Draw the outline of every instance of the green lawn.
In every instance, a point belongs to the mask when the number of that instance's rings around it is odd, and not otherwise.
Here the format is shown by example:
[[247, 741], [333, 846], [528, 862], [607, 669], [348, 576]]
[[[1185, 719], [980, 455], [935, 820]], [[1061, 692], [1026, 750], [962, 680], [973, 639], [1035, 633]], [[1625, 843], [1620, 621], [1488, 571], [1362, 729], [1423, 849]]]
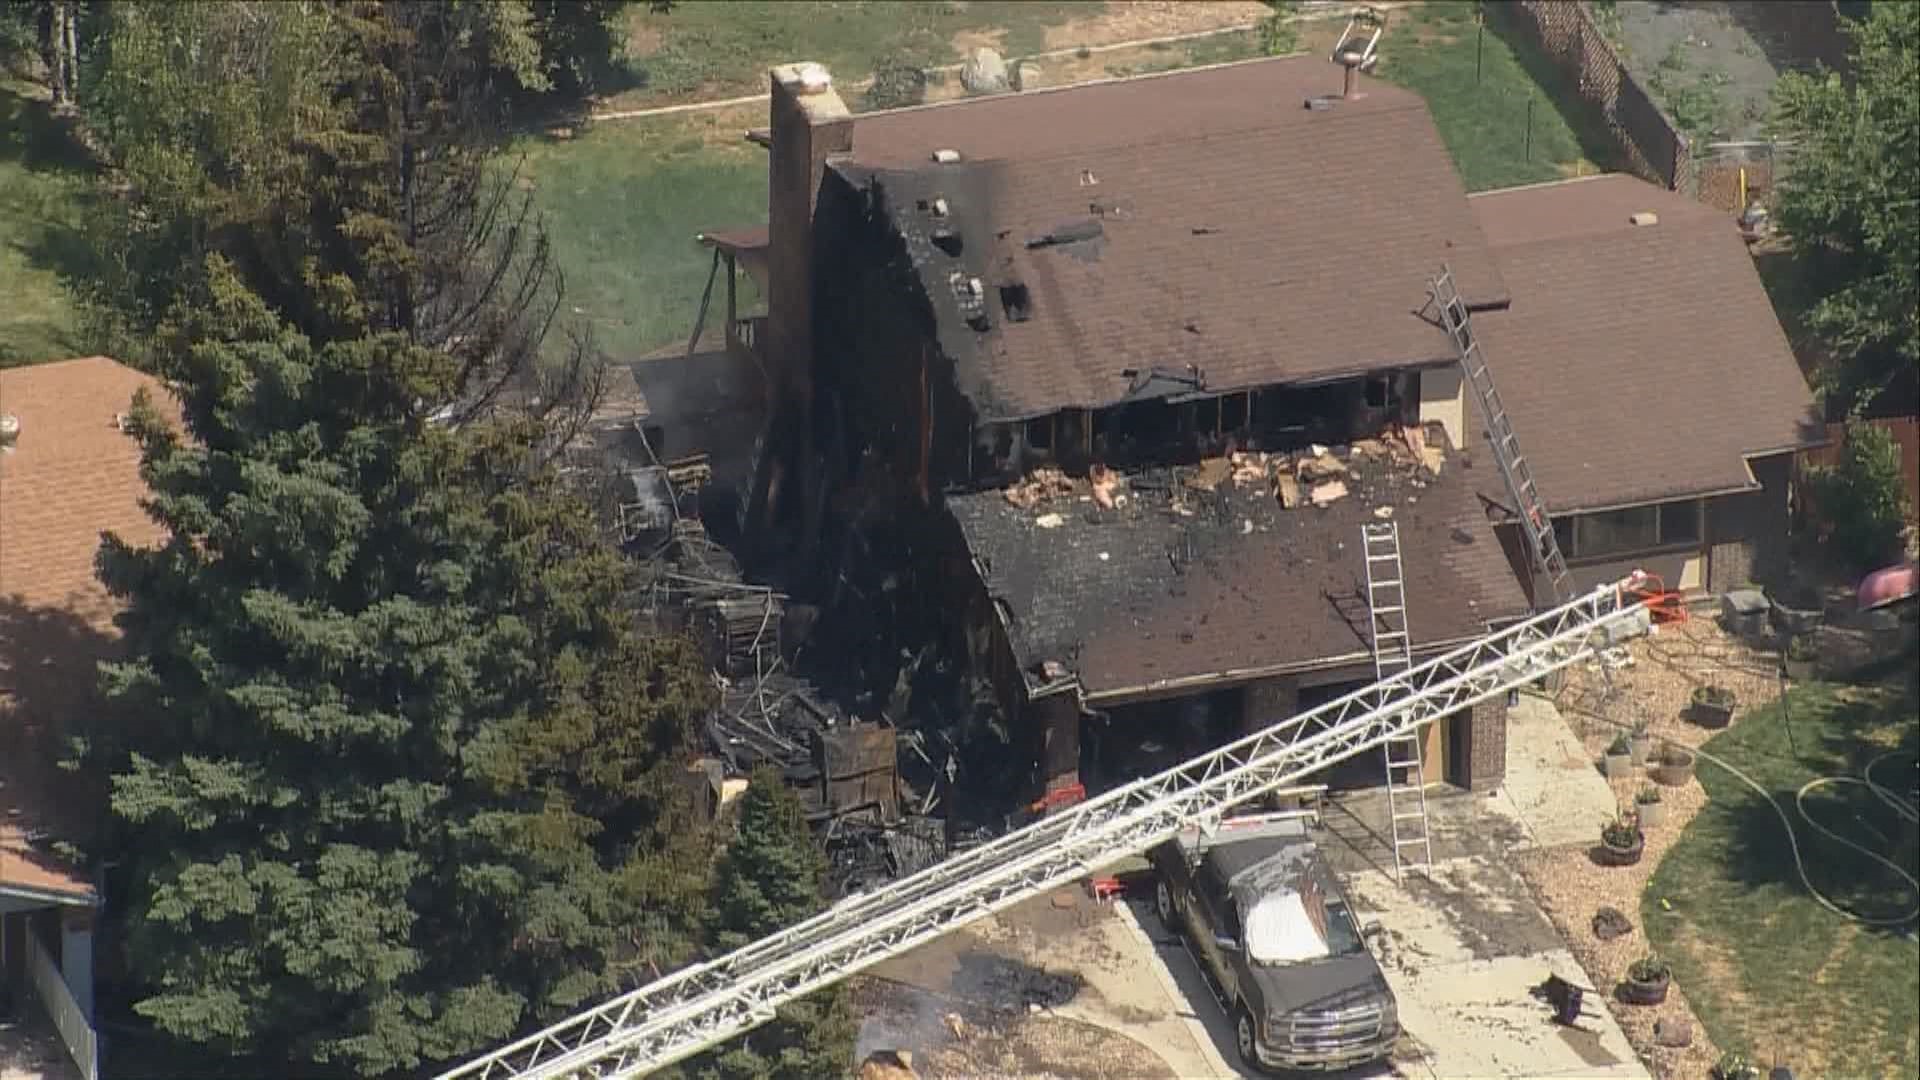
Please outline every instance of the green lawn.
[[627, 66], [632, 85], [605, 103], [608, 108], [637, 108], [677, 99], [726, 97], [765, 89], [766, 70], [772, 64], [799, 59], [820, 61], [845, 83], [865, 79], [885, 57], [924, 67], [956, 62], [964, 58], [956, 40], [999, 31], [998, 36], [979, 38], [1009, 58], [1042, 50], [1046, 28], [1098, 14], [1106, 5], [1098, 2], [1047, 0], [949, 2], [763, 2], [759, 0], [678, 3], [668, 15], [651, 14], [645, 5], [635, 5]]
[[[712, 256], [693, 239], [700, 230], [766, 221], [766, 152], [742, 139], [745, 128], [765, 122], [764, 109], [598, 123], [570, 140], [532, 139], [524, 142], [523, 182], [530, 184], [551, 231], [554, 251], [565, 274], [565, 317], [592, 327], [597, 347], [616, 359], [629, 359], [670, 343], [687, 341]], [[717, 344], [722, 334], [724, 282], [719, 282], [703, 341]]]
[[[1704, 760], [1697, 769], [1711, 800], [1662, 861], [1642, 900], [1642, 920], [1656, 953], [1667, 958], [1698, 1015], [1722, 1050], [1744, 1048], [1768, 1065], [1775, 1054], [1799, 1076], [1844, 1077], [1920, 1076], [1920, 952], [1910, 923], [1893, 932], [1850, 924], [1818, 904], [1799, 882], [1781, 820], [1755, 791]], [[1914, 898], [1889, 871], [1800, 825], [1793, 798], [1805, 782], [1820, 776], [1858, 776], [1868, 760], [1899, 747], [1909, 756], [1874, 773], [1880, 781], [1912, 782], [1911, 754], [1920, 748], [1920, 725], [1894, 691], [1811, 683], [1795, 687], [1783, 701], [1758, 710], [1705, 746], [1752, 776], [1795, 818], [1798, 839], [1813, 882], [1842, 906], [1866, 915], [1894, 915], [1910, 909]], [[1886, 854], [1899, 849], [1897, 817], [1859, 785], [1810, 792], [1807, 809], [1830, 829]], [[1909, 846], [1894, 857], [1914, 873], [1917, 853]]]
[[84, 350], [78, 334], [72, 301], [61, 281], [59, 269], [78, 257], [81, 209], [88, 190], [88, 169], [64, 133], [50, 120], [45, 102], [27, 95], [24, 87], [0, 81], [0, 290], [0, 367], [71, 356]]
[[1423, 95], [1468, 190], [1475, 191], [1551, 180], [1600, 170], [1595, 162], [1612, 160], [1606, 133], [1580, 111], [1576, 97], [1560, 85], [1560, 75], [1545, 58], [1508, 36], [1499, 19], [1490, 20], [1483, 35], [1477, 28], [1474, 5], [1464, 0], [1440, 0], [1396, 13], [1380, 42], [1379, 76]]

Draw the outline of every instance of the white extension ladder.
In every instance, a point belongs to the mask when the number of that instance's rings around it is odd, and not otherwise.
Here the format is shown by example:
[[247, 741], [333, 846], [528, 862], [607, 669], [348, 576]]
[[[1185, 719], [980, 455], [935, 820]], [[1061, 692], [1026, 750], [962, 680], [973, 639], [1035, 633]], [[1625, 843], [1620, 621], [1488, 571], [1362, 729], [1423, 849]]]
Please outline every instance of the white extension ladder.
[[[1412, 668], [1411, 642], [1406, 603], [1405, 581], [1396, 522], [1388, 521], [1362, 524], [1363, 549], [1371, 640], [1377, 684]], [[1382, 749], [1386, 770], [1390, 836], [1396, 880], [1402, 879], [1407, 869], [1422, 869], [1432, 864], [1423, 761], [1423, 728], [1404, 731], [1384, 743]]]

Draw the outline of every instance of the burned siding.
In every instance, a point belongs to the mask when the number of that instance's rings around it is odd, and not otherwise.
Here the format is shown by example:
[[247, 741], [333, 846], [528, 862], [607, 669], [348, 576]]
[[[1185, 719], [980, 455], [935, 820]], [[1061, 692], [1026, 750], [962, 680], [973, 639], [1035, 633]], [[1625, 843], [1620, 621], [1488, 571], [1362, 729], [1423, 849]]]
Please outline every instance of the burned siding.
[[[954, 318], [951, 304], [929, 294], [924, 263], [943, 257], [927, 238], [902, 233], [891, 200], [899, 197], [878, 180], [849, 169], [828, 169], [819, 207], [820, 243], [816, 273], [817, 381], [834, 399], [822, 423], [844, 425], [841, 466], [849, 476], [864, 452], [871, 452], [909, 487], [926, 495], [966, 479], [974, 412], [956, 381], [956, 364], [943, 346], [942, 325]], [[835, 445], [828, 431], [825, 445]]]

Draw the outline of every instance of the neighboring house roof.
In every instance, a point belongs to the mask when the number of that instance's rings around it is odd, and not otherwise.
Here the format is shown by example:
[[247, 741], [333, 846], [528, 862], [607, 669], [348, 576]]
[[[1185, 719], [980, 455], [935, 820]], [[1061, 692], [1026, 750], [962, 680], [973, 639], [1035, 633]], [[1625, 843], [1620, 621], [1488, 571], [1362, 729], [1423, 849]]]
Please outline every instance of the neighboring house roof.
[[159, 543], [165, 533], [139, 506], [146, 490], [138, 472], [139, 448], [117, 423], [139, 388], [150, 388], [162, 410], [173, 403], [155, 380], [102, 356], [0, 370], [0, 412], [19, 418], [20, 429], [15, 449], [0, 453], [0, 821], [0, 890], [92, 896], [91, 885], [26, 847], [29, 833], [57, 824], [56, 794], [63, 786], [50, 771], [66, 713], [89, 707], [97, 660], [109, 655], [116, 605], [94, 574], [101, 533], [110, 530], [134, 545]]
[[[1410, 627], [1417, 649], [1482, 636], [1490, 623], [1525, 614], [1528, 605], [1476, 498], [1474, 471], [1449, 455], [1437, 477], [1375, 458], [1342, 458], [1354, 472], [1346, 481], [1353, 494], [1327, 506], [1284, 509], [1264, 482], [1239, 489], [1229, 478], [1208, 493], [1186, 487], [1193, 470], [1152, 470], [1131, 480], [1128, 504], [1102, 511], [1083, 498], [1087, 481], [1075, 481], [1076, 494], [1026, 509], [1011, 504], [1001, 489], [945, 496], [992, 595], [1004, 606], [1016, 659], [1034, 688], [1049, 682], [1035, 671], [1052, 660], [1076, 674], [1087, 696], [1119, 698], [1185, 686], [1226, 685], [1253, 677], [1371, 662], [1359, 527], [1378, 520], [1374, 509], [1390, 505], [1400, 526]], [[1060, 523], [1041, 524], [1048, 513], [1060, 515]]]
[[[1628, 175], [1607, 176], [1479, 194], [1469, 200], [1513, 294], [1509, 310], [1473, 315], [1473, 324], [1544, 501], [1554, 511], [1591, 510], [1748, 489], [1754, 484], [1746, 458], [1819, 445], [1826, 437], [1810, 393], [1733, 218], [1721, 212]], [[1490, 468], [1488, 494], [1504, 506], [1509, 500]], [[1657, 224], [1635, 226], [1628, 219], [1640, 211], [1657, 214]]]
[[[852, 154], [830, 166], [856, 185], [878, 183], [937, 306], [952, 303], [950, 275], [956, 267], [985, 284], [988, 331], [969, 328], [959, 317], [941, 318], [941, 339], [984, 419], [1007, 419], [1116, 403], [1127, 394], [1125, 370], [1197, 364], [1209, 390], [1222, 391], [1447, 361], [1447, 338], [1418, 315], [1429, 277], [1450, 261], [1471, 305], [1504, 303], [1506, 291], [1422, 98], [1402, 89], [1362, 78], [1363, 96], [1310, 110], [1305, 99], [1338, 94], [1341, 70], [1317, 57], [1293, 57], [866, 115], [855, 119]], [[1024, 286], [1031, 313], [1012, 322], [997, 293], [1006, 285]], [[957, 258], [931, 241], [941, 227], [956, 229], [964, 251]], [[932, 164], [935, 150], [958, 151], [956, 164]], [[947, 202], [944, 221], [920, 203]]]

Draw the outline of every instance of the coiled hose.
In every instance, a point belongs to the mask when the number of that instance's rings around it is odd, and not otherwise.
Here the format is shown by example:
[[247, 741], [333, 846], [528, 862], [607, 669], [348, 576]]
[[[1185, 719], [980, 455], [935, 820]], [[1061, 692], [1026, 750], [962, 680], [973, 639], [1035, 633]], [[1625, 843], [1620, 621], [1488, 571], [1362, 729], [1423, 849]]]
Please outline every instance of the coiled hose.
[[[1824, 827], [1807, 812], [1806, 799], [1810, 792], [1826, 786], [1863, 785], [1904, 822], [1920, 821], [1920, 808], [1874, 780], [1874, 768], [1887, 760], [1911, 756], [1899, 750], [1877, 756], [1866, 764], [1862, 776], [1828, 776], [1812, 779], [1796, 791], [1795, 808], [1807, 826], [1829, 839], [1884, 866], [1904, 883], [1914, 898], [1913, 906], [1897, 916], [1868, 916], [1846, 910], [1821, 891], [1810, 880], [1792, 819], [1772, 794], [1745, 772], [1718, 756], [1654, 733], [1655, 740], [1680, 748], [1723, 769], [1761, 795], [1783, 821], [1799, 881], [1816, 902], [1846, 920], [1868, 926], [1900, 926], [1920, 918], [1920, 880], [1892, 860]], [[1677, 658], [1670, 650], [1648, 648], [1654, 661], [1685, 677], [1691, 677], [1674, 662]], [[1632, 727], [1587, 708], [1572, 706], [1577, 712], [1624, 731]], [[1736, 669], [1760, 673], [1749, 665], [1731, 664]], [[1694, 641], [1695, 648], [1704, 654], [1699, 642]], [[1604, 675], [1610, 685], [1611, 674]]]

